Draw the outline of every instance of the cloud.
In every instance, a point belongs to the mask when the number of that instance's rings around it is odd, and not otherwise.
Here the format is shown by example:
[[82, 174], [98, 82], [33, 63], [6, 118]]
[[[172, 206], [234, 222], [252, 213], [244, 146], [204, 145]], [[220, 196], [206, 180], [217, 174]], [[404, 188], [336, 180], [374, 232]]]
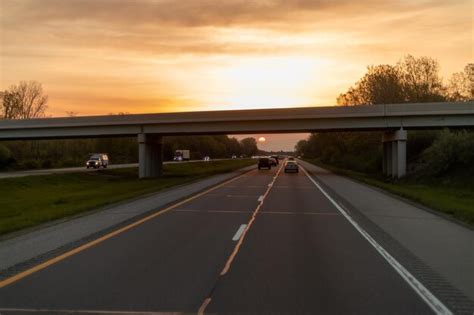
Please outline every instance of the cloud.
[[[353, 1], [345, 0], [313, 0], [285, 1], [287, 0], [259, 1], [233, 0], [222, 1], [206, 0], [174, 1], [170, 0], [148, 0], [132, 1], [104, 0], [100, 1], [94, 0], [21, 0], [13, 1], [4, 2], [4, 9], [8, 12], [6, 20], [11, 23], [39, 23], [55, 21], [71, 22], [80, 21], [88, 21], [103, 22], [131, 26], [142, 25], [159, 25], [192, 26], [196, 27], [207, 26], [223, 26], [260, 23], [264, 22], [274, 23], [281, 19], [294, 18], [297, 13], [320, 11], [343, 7], [352, 6]], [[367, 0], [362, 3], [368, 7], [372, 7], [380, 2], [372, 0]]]
[[[318, 82], [306, 88], [312, 93], [307, 103], [333, 103], [337, 95], [360, 78], [369, 64], [393, 63], [406, 54], [425, 55], [438, 59], [446, 73], [458, 71], [472, 58], [472, 0], [360, 0], [133, 0], [0, 0], [1, 75], [0, 90], [21, 80], [38, 80], [43, 82], [56, 106], [87, 114], [81, 108], [95, 113], [95, 104], [131, 106], [130, 112], [146, 111], [146, 104], [153, 104], [165, 110], [179, 106], [179, 110], [222, 103], [224, 99], [235, 97], [227, 88], [213, 86], [211, 82], [226, 82], [216, 73], [247, 60], [260, 64], [270, 57], [292, 60], [315, 59], [314, 77]], [[105, 113], [116, 110], [105, 108]]]

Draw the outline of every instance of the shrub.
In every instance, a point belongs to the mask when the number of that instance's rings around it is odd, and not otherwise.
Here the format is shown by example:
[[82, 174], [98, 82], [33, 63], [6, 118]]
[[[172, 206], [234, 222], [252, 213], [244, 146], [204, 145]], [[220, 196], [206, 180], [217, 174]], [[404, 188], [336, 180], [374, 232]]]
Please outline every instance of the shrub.
[[44, 160], [42, 163], [42, 168], [51, 168], [53, 167], [53, 163], [52, 161], [48, 159], [49, 160]]
[[41, 163], [37, 160], [28, 160], [23, 163], [23, 168], [28, 169], [37, 169], [41, 168]]
[[11, 160], [11, 153], [9, 149], [7, 147], [0, 145], [0, 169], [2, 169], [6, 168], [9, 164]]
[[452, 169], [460, 167], [465, 167], [472, 168], [474, 161], [474, 133], [463, 130], [461, 131], [455, 131], [443, 130], [434, 141], [432, 145], [424, 151], [425, 167], [426, 171], [434, 175], [441, 175]]

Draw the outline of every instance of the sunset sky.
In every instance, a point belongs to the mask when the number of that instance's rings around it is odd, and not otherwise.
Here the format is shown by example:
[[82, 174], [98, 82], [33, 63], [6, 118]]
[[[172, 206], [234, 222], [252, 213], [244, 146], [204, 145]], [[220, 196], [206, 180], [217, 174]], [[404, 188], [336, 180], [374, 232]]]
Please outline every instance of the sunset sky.
[[[284, 0], [254, 0], [200, 1], [188, 0], [0, 0], [1, 38], [0, 91], [22, 80], [40, 81], [49, 97], [48, 115], [63, 116], [68, 112], [90, 115], [124, 112], [132, 113], [275, 107], [334, 105], [338, 94], [344, 91], [364, 74], [368, 64], [393, 64], [406, 54], [431, 56], [440, 62], [442, 76], [447, 80], [451, 73], [461, 71], [466, 64], [473, 61], [473, 0], [363, 0], [359, 1], [337, 0], [296, 1]], [[266, 136], [265, 149], [290, 149], [299, 136]]]

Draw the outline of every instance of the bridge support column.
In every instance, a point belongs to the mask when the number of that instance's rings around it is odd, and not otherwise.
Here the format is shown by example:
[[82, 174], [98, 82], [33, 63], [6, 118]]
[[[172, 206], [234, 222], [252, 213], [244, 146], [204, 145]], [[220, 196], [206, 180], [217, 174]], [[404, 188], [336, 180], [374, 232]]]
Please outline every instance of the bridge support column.
[[143, 134], [138, 134], [139, 152], [139, 178], [148, 178], [161, 177], [163, 172], [163, 160], [162, 145], [163, 141], [161, 136], [157, 134]]
[[383, 171], [384, 175], [391, 176], [394, 178], [400, 178], [406, 175], [406, 150], [407, 132], [402, 129], [394, 131], [385, 132], [382, 139], [383, 143]]

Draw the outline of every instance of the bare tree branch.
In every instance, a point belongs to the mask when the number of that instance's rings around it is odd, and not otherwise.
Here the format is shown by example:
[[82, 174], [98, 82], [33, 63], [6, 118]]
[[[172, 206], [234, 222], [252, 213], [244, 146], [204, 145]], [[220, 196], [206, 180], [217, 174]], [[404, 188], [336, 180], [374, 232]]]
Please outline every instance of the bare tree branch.
[[44, 117], [47, 108], [48, 96], [43, 94], [42, 86], [39, 82], [33, 81], [27, 82], [23, 81], [16, 85], [11, 86], [9, 90], [5, 91], [3, 97], [2, 116], [6, 119], [27, 119]]

